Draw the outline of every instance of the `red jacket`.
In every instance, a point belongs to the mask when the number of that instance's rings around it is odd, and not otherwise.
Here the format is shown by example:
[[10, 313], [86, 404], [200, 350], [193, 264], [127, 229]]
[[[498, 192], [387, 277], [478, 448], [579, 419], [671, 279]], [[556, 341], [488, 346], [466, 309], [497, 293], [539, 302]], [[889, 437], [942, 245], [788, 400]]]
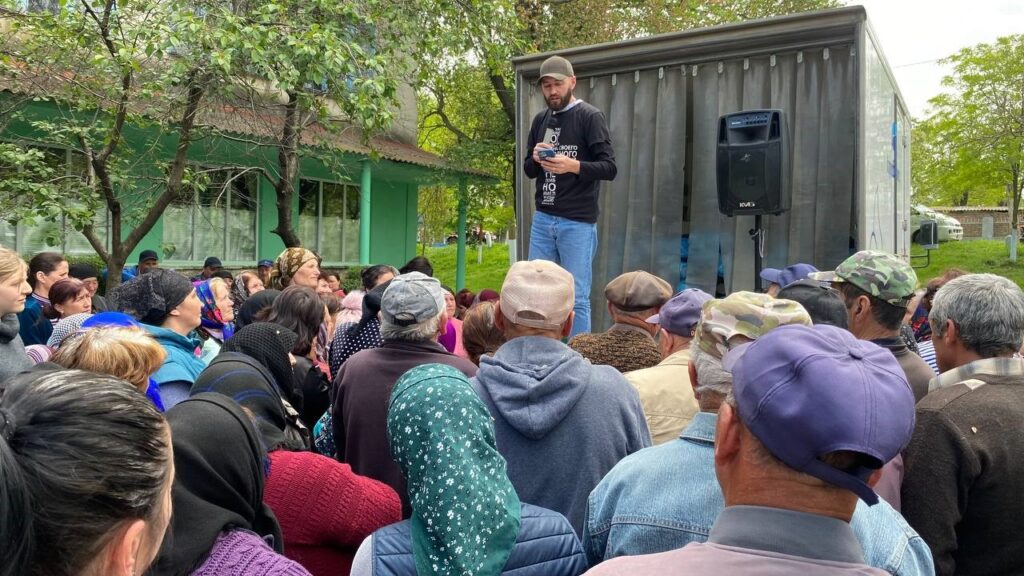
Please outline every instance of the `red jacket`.
[[264, 501], [278, 518], [284, 539], [284, 552], [287, 557], [300, 563], [315, 576], [347, 575], [356, 550], [365, 537], [381, 527], [401, 520], [401, 503], [395, 492], [386, 484], [355, 474], [348, 465], [311, 452], [293, 452], [278, 450], [270, 454], [271, 468], [264, 492]]

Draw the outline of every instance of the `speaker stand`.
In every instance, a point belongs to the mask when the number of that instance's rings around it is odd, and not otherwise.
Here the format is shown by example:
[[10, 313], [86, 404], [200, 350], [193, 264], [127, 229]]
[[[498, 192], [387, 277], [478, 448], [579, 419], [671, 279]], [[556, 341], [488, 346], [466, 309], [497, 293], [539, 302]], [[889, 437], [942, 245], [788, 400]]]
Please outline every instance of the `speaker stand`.
[[763, 264], [763, 253], [765, 234], [763, 227], [761, 214], [756, 214], [754, 228], [749, 230], [749, 234], [754, 244], [754, 292], [762, 292], [760, 273], [761, 273]]

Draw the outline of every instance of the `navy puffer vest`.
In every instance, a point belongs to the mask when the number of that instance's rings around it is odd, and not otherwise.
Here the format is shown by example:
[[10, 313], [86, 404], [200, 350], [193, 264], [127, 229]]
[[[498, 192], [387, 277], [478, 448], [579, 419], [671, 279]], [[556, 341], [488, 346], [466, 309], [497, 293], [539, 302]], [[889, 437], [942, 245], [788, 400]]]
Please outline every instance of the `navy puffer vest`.
[[[578, 576], [587, 570], [587, 564], [580, 543], [568, 521], [560, 513], [523, 503], [521, 510], [521, 525], [515, 546], [501, 574], [520, 576]], [[373, 533], [373, 576], [416, 576], [409, 520], [379, 529]]]

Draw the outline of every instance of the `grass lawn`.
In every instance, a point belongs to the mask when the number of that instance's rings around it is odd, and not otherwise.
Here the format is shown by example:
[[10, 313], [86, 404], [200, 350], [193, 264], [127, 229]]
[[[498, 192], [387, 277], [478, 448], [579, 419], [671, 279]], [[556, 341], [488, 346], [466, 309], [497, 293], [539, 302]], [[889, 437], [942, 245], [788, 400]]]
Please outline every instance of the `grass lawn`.
[[[1018, 246], [1018, 261], [1014, 263], [1010, 261], [1007, 247], [1003, 241], [989, 240], [970, 240], [967, 241], [941, 243], [939, 249], [931, 251], [931, 264], [926, 268], [916, 269], [919, 281], [922, 286], [930, 279], [939, 275], [948, 268], [957, 267], [972, 273], [991, 273], [1007, 277], [1024, 288], [1024, 245]], [[913, 254], [924, 254], [924, 250], [919, 246], [914, 246]], [[924, 259], [914, 259], [914, 265], [924, 264]]]
[[[956, 242], [946, 242], [931, 253], [931, 264], [926, 268], [915, 269], [922, 287], [929, 279], [940, 275], [947, 268], [958, 267], [972, 273], [992, 273], [1007, 277], [1024, 288], [1024, 245], [1019, 246], [1019, 258], [1017, 263], [1010, 262], [1007, 249], [1002, 241], [971, 240]], [[477, 263], [477, 247], [467, 245], [467, 287], [475, 292], [485, 288], [500, 290], [505, 275], [510, 265], [508, 247], [502, 243], [489, 248], [484, 247], [482, 263]], [[454, 289], [456, 246], [447, 246], [441, 248], [427, 247], [425, 253], [434, 266], [436, 277]], [[919, 246], [914, 246], [913, 254], [923, 254], [924, 250]], [[924, 259], [915, 259], [914, 265], [923, 264]]]
[[[474, 246], [466, 246], [466, 287], [475, 292], [488, 288], [499, 291], [509, 267], [509, 253], [508, 246], [504, 244], [495, 244], [490, 248], [484, 247], [482, 262], [478, 264], [478, 249]], [[454, 245], [439, 248], [427, 247], [424, 254], [431, 262], [434, 268], [435, 276], [443, 283], [455, 289], [456, 261], [456, 247]]]

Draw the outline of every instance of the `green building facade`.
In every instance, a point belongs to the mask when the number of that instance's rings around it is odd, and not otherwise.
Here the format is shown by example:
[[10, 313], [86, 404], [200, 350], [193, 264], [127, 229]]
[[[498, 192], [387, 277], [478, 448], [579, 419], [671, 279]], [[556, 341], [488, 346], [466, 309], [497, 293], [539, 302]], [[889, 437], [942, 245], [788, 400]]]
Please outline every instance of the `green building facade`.
[[[293, 203], [293, 226], [304, 246], [320, 253], [325, 268], [382, 263], [399, 266], [416, 254], [418, 188], [422, 185], [453, 185], [484, 175], [458, 171], [444, 159], [414, 146], [415, 123], [410, 137], [407, 121], [405, 132], [371, 139], [367, 145], [354, 130], [324, 137], [328, 145], [308, 154], [301, 153]], [[265, 174], [277, 174], [277, 147], [253, 145], [252, 138], [231, 138], [230, 129], [242, 133], [238, 121], [227, 115], [214, 119], [228, 137], [210, 136], [192, 142], [189, 152], [190, 167], [204, 173], [209, 182], [171, 204], [133, 252], [125, 265], [135, 265], [139, 251], [153, 249], [160, 253], [162, 265], [181, 268], [199, 268], [207, 256], [218, 256], [227, 268], [253, 268], [259, 259], [274, 259], [284, 248], [283, 240], [273, 232], [278, 220], [275, 189]], [[148, 199], [162, 192], [162, 167], [171, 161], [177, 141], [176, 133], [161, 134], [154, 130], [128, 126], [123, 147], [154, 150], [147, 162], [131, 168], [132, 179], [123, 186], [118, 198], [124, 203], [124, 238], [146, 208]], [[49, 102], [33, 102], [22, 108], [20, 115], [6, 124], [0, 139], [42, 149], [51, 165], [71, 177], [86, 173], [84, 156], [68, 146], [54, 142], [32, 125], [33, 120], [58, 121], [66, 111]], [[85, 237], [60, 218], [43, 222], [9, 224], [0, 213], [0, 243], [27, 256], [47, 249], [75, 255], [95, 254]], [[109, 249], [109, 217], [98, 213], [95, 225]], [[64, 228], [62, 244], [50, 247], [44, 240], [55, 228]], [[415, 97], [404, 99], [405, 106], [413, 106], [411, 117], [415, 119]], [[329, 164], [317, 159], [329, 153]]]

